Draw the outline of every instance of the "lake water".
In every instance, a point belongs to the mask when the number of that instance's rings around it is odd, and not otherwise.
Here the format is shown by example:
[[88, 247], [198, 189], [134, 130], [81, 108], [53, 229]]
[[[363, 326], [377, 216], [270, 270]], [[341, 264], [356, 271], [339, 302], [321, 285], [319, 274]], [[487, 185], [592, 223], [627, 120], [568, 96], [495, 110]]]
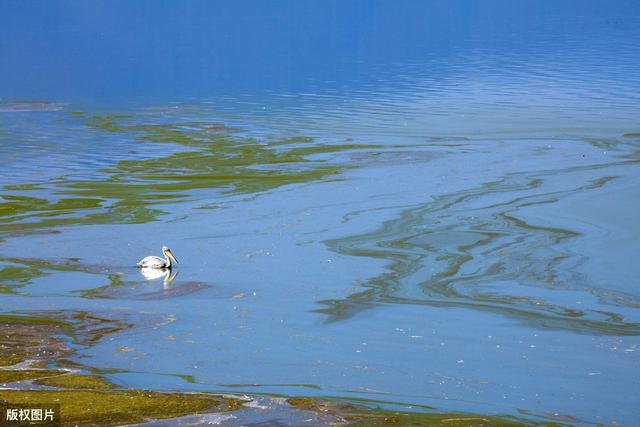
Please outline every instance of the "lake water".
[[[634, 1], [491, 1], [481, 2], [206, 2], [5, 2], [0, 5], [0, 293], [0, 311], [76, 310], [130, 322], [133, 326], [94, 345], [78, 347], [79, 362], [117, 372], [109, 378], [128, 387], [297, 396], [326, 396], [421, 411], [499, 414], [577, 424], [640, 425], [640, 221], [640, 4]], [[158, 254], [166, 243], [180, 261], [173, 277], [145, 277], [134, 264], [145, 255]]]

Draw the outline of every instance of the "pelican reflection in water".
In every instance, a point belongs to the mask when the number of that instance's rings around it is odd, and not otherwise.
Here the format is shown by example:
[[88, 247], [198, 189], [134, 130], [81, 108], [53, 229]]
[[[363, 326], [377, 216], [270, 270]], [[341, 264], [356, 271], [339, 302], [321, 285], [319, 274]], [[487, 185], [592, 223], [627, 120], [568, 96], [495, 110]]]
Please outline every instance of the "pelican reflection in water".
[[163, 277], [163, 285], [166, 290], [171, 283], [176, 277], [178, 274], [178, 272], [172, 272], [172, 270], [167, 268], [161, 269], [158, 268], [142, 267], [140, 271], [146, 280], [152, 280], [157, 279]]
[[165, 257], [166, 258], [162, 258], [157, 256], [147, 256], [137, 263], [138, 267], [153, 269], [172, 269], [172, 261], [178, 263], [177, 259], [176, 259], [167, 246], [163, 246], [162, 251]]

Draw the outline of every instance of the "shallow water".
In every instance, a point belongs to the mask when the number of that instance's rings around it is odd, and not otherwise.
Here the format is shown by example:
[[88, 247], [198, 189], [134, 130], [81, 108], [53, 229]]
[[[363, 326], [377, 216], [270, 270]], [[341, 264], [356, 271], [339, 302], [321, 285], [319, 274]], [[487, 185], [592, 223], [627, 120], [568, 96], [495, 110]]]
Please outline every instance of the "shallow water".
[[[640, 8], [634, 2], [494, 2], [473, 6], [463, 3], [325, 3], [277, 3], [268, 9], [256, 2], [218, 9], [209, 4], [100, 4], [64, 13], [63, 2], [37, 6], [2, 4], [0, 143], [2, 199], [0, 206], [0, 311], [85, 310], [136, 325], [78, 350], [83, 364], [120, 371], [109, 378], [129, 387], [337, 397], [386, 406], [401, 405], [424, 411], [506, 414], [578, 424], [601, 423], [639, 424], [640, 296], [637, 286], [640, 191], [640, 29]], [[133, 264], [145, 255], [158, 253], [162, 244], [169, 245], [180, 261], [174, 277], [146, 278]]]

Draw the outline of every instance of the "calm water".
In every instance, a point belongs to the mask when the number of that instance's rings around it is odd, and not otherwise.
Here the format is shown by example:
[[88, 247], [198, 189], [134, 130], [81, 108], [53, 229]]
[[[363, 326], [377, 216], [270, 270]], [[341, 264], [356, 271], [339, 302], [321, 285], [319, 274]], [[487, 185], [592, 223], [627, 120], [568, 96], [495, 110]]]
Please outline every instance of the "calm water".
[[[640, 6], [635, 1], [339, 2], [136, 3], [117, 2], [3, 2], [0, 6], [0, 239], [0, 311], [86, 310], [135, 325], [92, 346], [78, 348], [82, 364], [122, 371], [110, 378], [129, 387], [372, 399], [385, 406], [410, 405], [414, 410], [478, 412], [581, 424], [614, 422], [639, 426], [640, 388], [640, 221]], [[180, 262], [176, 277], [146, 277], [132, 265], [144, 255], [159, 253], [162, 243], [170, 246]]]

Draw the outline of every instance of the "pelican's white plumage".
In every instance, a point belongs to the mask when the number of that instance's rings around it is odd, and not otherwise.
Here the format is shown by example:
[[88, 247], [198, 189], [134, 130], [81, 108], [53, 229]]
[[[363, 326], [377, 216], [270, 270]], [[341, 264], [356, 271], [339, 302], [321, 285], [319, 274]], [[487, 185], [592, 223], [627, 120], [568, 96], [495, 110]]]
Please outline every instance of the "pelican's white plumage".
[[167, 246], [163, 246], [162, 251], [166, 258], [162, 258], [157, 256], [147, 256], [137, 263], [138, 266], [144, 268], [167, 269], [172, 269], [172, 260], [177, 263], [179, 263]]

